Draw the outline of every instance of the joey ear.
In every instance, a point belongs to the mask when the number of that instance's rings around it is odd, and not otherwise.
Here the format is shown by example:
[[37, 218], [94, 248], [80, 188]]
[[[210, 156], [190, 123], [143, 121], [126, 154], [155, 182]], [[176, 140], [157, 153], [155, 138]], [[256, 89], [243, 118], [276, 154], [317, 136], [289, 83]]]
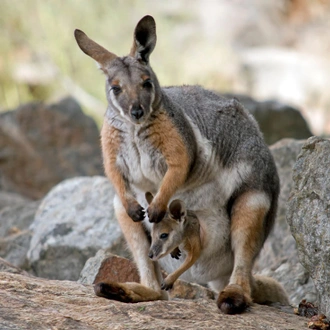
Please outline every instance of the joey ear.
[[134, 57], [139, 60], [143, 61], [144, 63], [148, 64], [149, 60], [149, 57], [153, 50], [156, 44], [157, 37], [156, 36], [156, 24], [154, 18], [148, 15], [142, 18], [138, 23], [136, 27], [134, 32], [134, 36], [133, 45], [130, 52], [130, 56]]
[[154, 196], [151, 194], [153, 193], [147, 192], [145, 193], [145, 197], [149, 205], [151, 204]]
[[103, 67], [117, 57], [116, 55], [110, 52], [89, 38], [83, 31], [77, 29], [74, 31], [74, 35], [78, 45], [83, 52], [94, 59], [96, 61]]
[[183, 218], [181, 217], [185, 217], [187, 213], [185, 205], [182, 201], [177, 199], [172, 201], [169, 207], [169, 211], [173, 218], [179, 221]]

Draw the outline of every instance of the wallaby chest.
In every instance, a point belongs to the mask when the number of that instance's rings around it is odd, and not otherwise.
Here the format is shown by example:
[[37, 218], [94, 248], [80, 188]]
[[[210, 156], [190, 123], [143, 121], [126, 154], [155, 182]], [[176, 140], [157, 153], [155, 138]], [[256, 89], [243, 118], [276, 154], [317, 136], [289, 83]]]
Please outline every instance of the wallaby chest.
[[121, 171], [128, 179], [132, 186], [142, 191], [150, 191], [154, 192], [158, 190], [160, 183], [166, 172], [167, 168], [165, 159], [161, 152], [154, 147], [150, 138], [149, 130], [144, 128], [136, 127], [128, 127], [121, 132], [121, 137], [120, 141], [121, 145], [117, 157], [117, 165]]

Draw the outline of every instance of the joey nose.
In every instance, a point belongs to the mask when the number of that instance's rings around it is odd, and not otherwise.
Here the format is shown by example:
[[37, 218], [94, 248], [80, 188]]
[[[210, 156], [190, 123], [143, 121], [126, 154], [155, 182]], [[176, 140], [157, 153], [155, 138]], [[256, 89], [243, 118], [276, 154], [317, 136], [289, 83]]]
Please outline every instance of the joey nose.
[[153, 257], [153, 252], [151, 250], [148, 255], [151, 260]]
[[144, 114], [144, 112], [141, 106], [136, 106], [138, 107], [133, 107], [131, 111], [131, 114], [132, 118], [137, 120], [141, 118]]

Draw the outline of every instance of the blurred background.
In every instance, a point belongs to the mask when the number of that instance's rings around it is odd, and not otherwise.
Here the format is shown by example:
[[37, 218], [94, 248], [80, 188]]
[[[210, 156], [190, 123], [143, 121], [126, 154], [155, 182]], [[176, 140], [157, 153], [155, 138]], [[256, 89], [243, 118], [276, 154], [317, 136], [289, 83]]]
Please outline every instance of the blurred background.
[[33, 100], [53, 102], [70, 95], [77, 99], [86, 113], [92, 116], [100, 126], [106, 106], [103, 76], [92, 60], [83, 54], [76, 44], [73, 35], [74, 28], [80, 28], [93, 39], [118, 55], [127, 55], [131, 46], [134, 27], [140, 18], [147, 14], [154, 16], [157, 24], [158, 45], [151, 57], [151, 64], [162, 85], [197, 84], [225, 93], [237, 93], [249, 95], [258, 100], [279, 100], [300, 109], [315, 135], [330, 135], [330, 0], [170, 0], [166, 1], [148, 0], [0, 0], [0, 111], [6, 111]]

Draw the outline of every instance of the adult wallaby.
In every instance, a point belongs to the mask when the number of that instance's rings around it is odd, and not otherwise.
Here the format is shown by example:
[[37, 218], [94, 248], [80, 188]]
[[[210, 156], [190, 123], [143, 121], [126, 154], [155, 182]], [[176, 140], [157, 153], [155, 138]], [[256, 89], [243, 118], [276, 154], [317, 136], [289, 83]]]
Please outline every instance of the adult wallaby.
[[[154, 18], [145, 15], [135, 27], [133, 45], [128, 56], [118, 57], [90, 39], [80, 30], [75, 30], [75, 38], [82, 51], [96, 60], [106, 77], [106, 92], [108, 105], [101, 133], [101, 140], [105, 171], [117, 191], [114, 203], [116, 215], [140, 273], [141, 283], [100, 283], [95, 289], [98, 295], [114, 299], [133, 302], [160, 299], [167, 299], [167, 293], [159, 288], [162, 280], [159, 264], [169, 273], [174, 271], [178, 265], [177, 260], [167, 256], [154, 263], [148, 256], [150, 242], [148, 235], [152, 222], [160, 222], [165, 215], [169, 201], [173, 199], [183, 200], [187, 208], [194, 211], [200, 222], [202, 252], [195, 264], [184, 273], [182, 279], [207, 284], [214, 290], [220, 292], [217, 301], [219, 308], [226, 313], [240, 313], [252, 302], [256, 290], [260, 289], [266, 292], [267, 281], [256, 286], [252, 271], [253, 263], [273, 225], [276, 213], [279, 190], [279, 181], [274, 161], [254, 119], [236, 100], [226, 100], [215, 93], [196, 86], [186, 86], [161, 88], [149, 62], [149, 57], [156, 44], [156, 30]], [[145, 200], [145, 191], [149, 191], [155, 196], [149, 207]], [[146, 210], [149, 220], [143, 222]], [[265, 300], [274, 301], [273, 295]]]
[[[181, 255], [181, 250], [185, 255], [185, 260], [178, 268], [164, 279], [161, 284], [161, 289], [168, 290], [172, 288], [175, 281], [188, 269], [197, 261], [201, 253], [200, 223], [194, 212], [186, 209], [184, 202], [177, 200], [173, 200], [170, 204], [168, 209], [162, 221], [153, 224], [151, 232], [151, 245], [148, 256], [155, 261], [169, 254], [174, 258], [179, 259]], [[146, 196], [149, 205], [152, 201], [153, 197], [151, 193], [147, 191]]]

